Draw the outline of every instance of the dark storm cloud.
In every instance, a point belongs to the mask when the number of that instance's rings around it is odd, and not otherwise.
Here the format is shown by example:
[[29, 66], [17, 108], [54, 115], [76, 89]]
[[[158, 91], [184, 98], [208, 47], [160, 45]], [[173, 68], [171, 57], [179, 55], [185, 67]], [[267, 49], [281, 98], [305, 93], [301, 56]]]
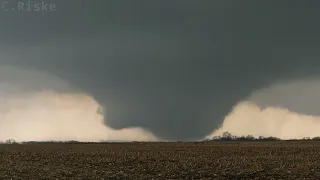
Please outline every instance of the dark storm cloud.
[[95, 1], [44, 1], [57, 4], [57, 12], [0, 12], [1, 63], [6, 64], [31, 67], [54, 73], [92, 95], [106, 110], [106, 123], [114, 128], [138, 126], [151, 130], [157, 136], [168, 139], [185, 139], [202, 138], [220, 125], [226, 115], [237, 102], [245, 98], [254, 90], [261, 88], [277, 80], [282, 80], [318, 74], [319, 59], [320, 3], [316, 1], [222, 1], [202, 0], [124, 1], [93, 0]]

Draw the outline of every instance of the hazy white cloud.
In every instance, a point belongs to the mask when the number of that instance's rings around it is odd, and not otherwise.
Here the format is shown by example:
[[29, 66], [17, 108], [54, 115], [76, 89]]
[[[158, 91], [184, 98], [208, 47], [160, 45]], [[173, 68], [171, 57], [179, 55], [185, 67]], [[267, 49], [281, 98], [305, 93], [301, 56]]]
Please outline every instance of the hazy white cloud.
[[0, 66], [0, 140], [2, 141], [13, 138], [17, 141], [33, 141], [56, 140], [100, 141], [101, 140], [135, 140], [142, 141], [155, 140], [154, 136], [150, 133], [140, 128], [131, 128], [119, 130], [112, 129], [105, 125], [103, 120], [103, 116], [98, 113], [99, 105], [90, 95], [78, 91], [71, 85], [59, 78], [48, 73], [33, 69], [27, 69], [10, 66]]
[[244, 101], [235, 106], [234, 110], [226, 117], [221, 127], [208, 136], [220, 135], [223, 132], [227, 131], [233, 134], [238, 136], [243, 135], [264, 136], [273, 136], [285, 139], [297, 138], [310, 137], [320, 136], [320, 116], [313, 116], [301, 114], [289, 111], [288, 109], [277, 107], [271, 107], [261, 108], [253, 102], [248, 101]]
[[68, 140], [89, 141], [112, 140], [137, 140], [144, 141], [155, 140], [152, 134], [139, 128], [134, 128], [119, 130], [114, 130], [108, 127], [103, 124], [103, 118], [101, 114], [97, 113], [99, 106], [91, 97], [84, 94], [68, 94], [56, 93], [52, 91], [45, 91], [43, 92], [31, 93], [13, 97], [6, 98], [2, 97], [0, 101], [0, 140], [4, 140], [12, 138], [18, 141], [33, 141], [56, 140]]
[[285, 139], [296, 138], [311, 137], [320, 136], [320, 113], [319, 109], [320, 95], [319, 97], [320, 83], [319, 78], [315, 77], [311, 78], [299, 79], [292, 81], [278, 82], [254, 92], [248, 97], [246, 101], [241, 102], [236, 105], [233, 110], [224, 120], [222, 127], [213, 133], [212, 135], [217, 135], [223, 132], [228, 131], [236, 135], [248, 135], [250, 134], [256, 136], [274, 136]]

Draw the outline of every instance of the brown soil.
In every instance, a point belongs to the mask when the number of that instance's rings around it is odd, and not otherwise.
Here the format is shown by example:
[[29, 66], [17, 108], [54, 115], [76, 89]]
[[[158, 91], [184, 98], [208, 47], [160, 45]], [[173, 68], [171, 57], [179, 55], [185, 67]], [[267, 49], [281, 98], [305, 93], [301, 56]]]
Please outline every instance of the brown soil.
[[21, 179], [25, 180], [38, 179], [109, 179], [116, 180], [135, 179], [139, 180], [164, 179], [253, 179], [320, 179], [320, 142], [235, 142], [229, 143], [221, 142], [207, 142], [197, 143], [190, 142], [186, 143], [120, 143], [98, 144], [72, 144], [0, 145], [0, 179]]

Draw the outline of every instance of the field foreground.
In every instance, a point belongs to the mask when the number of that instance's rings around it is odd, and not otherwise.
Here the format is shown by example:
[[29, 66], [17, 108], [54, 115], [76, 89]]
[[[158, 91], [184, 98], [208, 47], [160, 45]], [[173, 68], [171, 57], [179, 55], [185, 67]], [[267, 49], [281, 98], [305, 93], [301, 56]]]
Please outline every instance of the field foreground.
[[279, 142], [201, 142], [196, 143], [192, 142], [184, 143], [117, 143], [95, 144], [60, 144], [10, 145], [0, 145], [0, 179], [21, 179], [25, 180], [40, 179], [117, 179], [121, 180], [130, 179], [135, 179], [139, 180], [148, 179], [225, 179], [320, 179], [320, 142], [284, 142]]

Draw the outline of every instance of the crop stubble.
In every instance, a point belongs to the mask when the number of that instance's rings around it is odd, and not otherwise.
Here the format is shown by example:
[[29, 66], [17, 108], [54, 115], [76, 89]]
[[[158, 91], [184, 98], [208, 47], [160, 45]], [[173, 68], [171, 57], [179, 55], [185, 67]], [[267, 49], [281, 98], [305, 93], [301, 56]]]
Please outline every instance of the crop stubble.
[[320, 179], [320, 142], [214, 142], [149, 143], [137, 143], [116, 143], [94, 144], [44, 144], [22, 145], [0, 145], [0, 179], [92, 179], [149, 179], [266, 179]]

